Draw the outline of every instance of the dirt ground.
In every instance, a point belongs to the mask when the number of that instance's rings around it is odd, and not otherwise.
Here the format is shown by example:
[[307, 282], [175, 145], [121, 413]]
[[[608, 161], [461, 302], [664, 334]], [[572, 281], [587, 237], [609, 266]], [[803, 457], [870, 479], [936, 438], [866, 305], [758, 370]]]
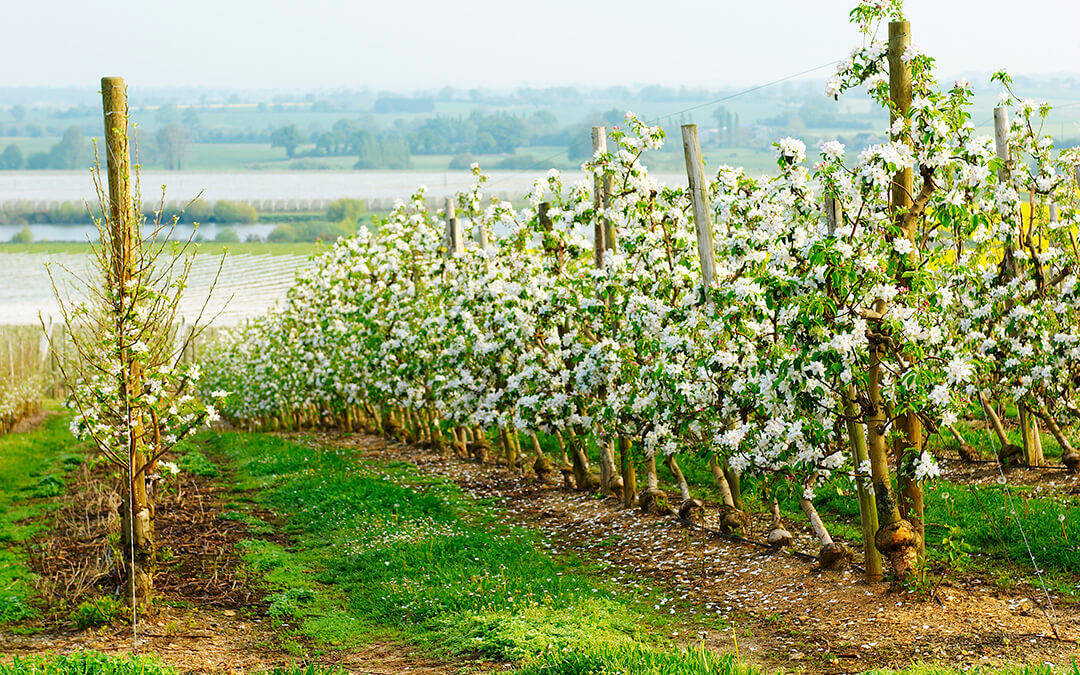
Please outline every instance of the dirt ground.
[[[541, 484], [532, 479], [511, 475], [503, 468], [455, 458], [444, 459], [428, 451], [370, 436], [330, 437], [337, 443], [358, 447], [367, 457], [413, 461], [423, 470], [450, 478], [472, 496], [502, 498], [508, 522], [538, 529], [548, 535], [554, 549], [608, 561], [613, 577], [631, 593], [640, 588], [666, 589], [690, 624], [695, 617], [711, 613], [732, 618], [735, 631], [697, 633], [686, 641], [725, 651], [736, 651], [758, 665], [836, 674], [883, 667], [899, 668], [920, 661], [932, 661], [959, 667], [1013, 663], [1069, 664], [1078, 652], [1080, 610], [1052, 593], [1053, 611], [1039, 591], [1025, 587], [1006, 593], [974, 578], [940, 586], [930, 600], [908, 590], [864, 582], [859, 571], [825, 572], [815, 569], [814, 563], [788, 553], [776, 553], [751, 544], [730, 542], [687, 527], [670, 517], [642, 515], [638, 509], [625, 509], [614, 499], [599, 500], [593, 496]], [[785, 523], [796, 539], [794, 549], [815, 554], [817, 545], [810, 531], [799, 523]], [[770, 526], [763, 514], [754, 520], [751, 536], [763, 540]], [[706, 505], [706, 525], [716, 517], [715, 506]], [[1044, 470], [1053, 481], [1067, 480], [1061, 472]]]
[[[1029, 588], [1006, 593], [974, 578], [940, 587], [932, 600], [884, 584], [866, 585], [857, 571], [821, 572], [806, 558], [712, 537], [666, 516], [648, 516], [594, 496], [545, 485], [489, 464], [438, 456], [426, 450], [364, 435], [318, 434], [320, 440], [356, 449], [363, 457], [414, 462], [421, 470], [449, 478], [474, 497], [500, 498], [507, 522], [545, 532], [553, 551], [608, 562], [611, 576], [631, 594], [649, 590], [662, 598], [656, 607], [680, 614], [689, 628], [675, 640], [738, 655], [762, 666], [815, 673], [845, 673], [928, 660], [956, 666], [1040, 663], [1068, 664], [1076, 654], [1080, 632], [1080, 611], [1055, 595], [1053, 615], [1044, 599]], [[226, 508], [228, 475], [214, 480], [189, 476], [181, 487], [185, 498], [162, 494], [156, 521], [161, 541], [173, 547], [176, 563], [164, 563], [155, 582], [165, 602], [139, 625], [138, 652], [154, 654], [188, 672], [239, 672], [313, 660], [285, 652], [265, 617], [265, 599], [244, 573], [234, 548], [236, 541], [253, 535], [243, 523], [218, 517]], [[55, 525], [32, 559], [44, 593], [66, 598], [114, 583], [107, 532], [115, 526], [115, 497], [100, 487], [100, 476], [85, 475], [72, 486], [76, 499], [55, 514]], [[60, 613], [43, 618], [34, 634], [0, 633], [0, 654], [14, 655], [50, 651], [65, 653], [86, 649], [122, 654], [134, 651], [130, 626], [75, 631]], [[371, 675], [459, 673], [462, 665], [432, 661], [408, 647], [383, 640], [363, 648], [320, 655], [313, 661]], [[787, 523], [799, 552], [816, 553], [813, 535], [798, 523]], [[706, 630], [696, 623], [709, 614], [731, 621], [729, 630]], [[751, 536], [763, 539], [769, 523], [761, 515], [753, 522]], [[989, 481], [996, 467], [964, 468]], [[1068, 481], [1065, 475], [1048, 469], [1046, 480]], [[706, 525], [716, 518], [715, 506], [706, 505]], [[253, 513], [271, 523], [272, 513]]]

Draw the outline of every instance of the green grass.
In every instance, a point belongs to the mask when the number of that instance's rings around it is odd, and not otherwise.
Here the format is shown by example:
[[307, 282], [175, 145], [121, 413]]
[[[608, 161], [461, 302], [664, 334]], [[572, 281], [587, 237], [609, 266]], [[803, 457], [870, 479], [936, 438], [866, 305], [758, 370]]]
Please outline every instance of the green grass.
[[590, 654], [600, 644], [693, 661], [695, 655], [679, 652], [667, 638], [675, 619], [646, 612], [646, 593], [632, 598], [598, 574], [598, 568], [575, 559], [550, 556], [536, 532], [498, 524], [499, 507], [469, 499], [447, 480], [422, 475], [409, 463], [360, 461], [344, 450], [310, 447], [275, 437], [256, 434], [222, 433], [203, 435], [202, 442], [236, 469], [236, 488], [287, 519], [286, 530], [293, 536], [291, 548], [269, 541], [245, 541], [243, 558], [267, 586], [272, 617], [296, 629], [292, 640], [323, 645], [353, 645], [376, 633], [411, 640], [443, 655], [476, 655], [523, 664], [549, 663], [560, 655]]
[[45, 654], [13, 657], [10, 663], [0, 662], [0, 675], [178, 675], [179, 670], [163, 664], [153, 657], [139, 656], [116, 657], [93, 651], [85, 651], [67, 655]]
[[67, 428], [68, 416], [59, 415], [48, 418], [40, 428], [24, 433], [12, 433], [0, 437], [0, 624], [30, 617], [36, 613], [33, 603], [33, 576], [25, 561], [22, 544], [35, 534], [39, 524], [34, 520], [56, 505], [55, 498], [65, 491], [64, 473], [74, 464], [66, 461], [75, 442]]
[[662, 650], [638, 645], [600, 645], [587, 651], [546, 654], [518, 671], [518, 675], [572, 675], [630, 673], [638, 675], [748, 675], [762, 672], [758, 668], [739, 661], [732, 654], [718, 655], [702, 649], [678, 650]]

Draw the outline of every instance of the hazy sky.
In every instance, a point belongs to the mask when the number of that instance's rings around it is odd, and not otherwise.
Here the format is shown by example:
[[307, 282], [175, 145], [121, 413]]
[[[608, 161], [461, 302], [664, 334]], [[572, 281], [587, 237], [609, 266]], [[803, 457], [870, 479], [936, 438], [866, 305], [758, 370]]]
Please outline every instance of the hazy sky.
[[[406, 91], [415, 88], [573, 84], [747, 85], [779, 78], [844, 57], [858, 38], [846, 17], [855, 0], [623, 0], [615, 3], [590, 0], [545, 0], [525, 3], [513, 0], [308, 0], [304, 2], [279, 0], [43, 0], [6, 4], [0, 51], [0, 86], [96, 85], [102, 75], [122, 75], [134, 86], [179, 85], [250, 88], [374, 87]], [[1080, 72], [1080, 4], [1073, 0], [1027, 0], [1021, 3], [992, 0], [909, 0], [906, 4], [915, 42], [938, 60], [944, 74], [1007, 67], [1014, 73]], [[828, 68], [812, 74], [824, 78]]]

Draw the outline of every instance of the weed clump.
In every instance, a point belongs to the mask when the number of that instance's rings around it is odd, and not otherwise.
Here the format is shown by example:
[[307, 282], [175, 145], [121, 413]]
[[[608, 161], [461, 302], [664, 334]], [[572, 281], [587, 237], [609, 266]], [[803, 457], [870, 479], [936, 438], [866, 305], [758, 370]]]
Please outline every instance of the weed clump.
[[124, 604], [112, 596], [102, 596], [81, 602], [71, 614], [71, 620], [73, 625], [80, 630], [84, 629], [95, 628], [113, 623], [126, 617], [128, 612]]

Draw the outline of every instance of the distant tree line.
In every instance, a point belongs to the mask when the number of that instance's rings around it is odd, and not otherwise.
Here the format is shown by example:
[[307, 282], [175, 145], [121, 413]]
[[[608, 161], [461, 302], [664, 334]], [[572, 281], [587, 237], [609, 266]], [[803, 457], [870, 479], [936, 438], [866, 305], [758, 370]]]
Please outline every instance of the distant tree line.
[[17, 170], [70, 169], [87, 168], [90, 163], [88, 144], [83, 138], [81, 130], [76, 126], [70, 126], [61, 138], [48, 152], [35, 152], [25, 158], [18, 145], [10, 144], [0, 153], [0, 170]]

